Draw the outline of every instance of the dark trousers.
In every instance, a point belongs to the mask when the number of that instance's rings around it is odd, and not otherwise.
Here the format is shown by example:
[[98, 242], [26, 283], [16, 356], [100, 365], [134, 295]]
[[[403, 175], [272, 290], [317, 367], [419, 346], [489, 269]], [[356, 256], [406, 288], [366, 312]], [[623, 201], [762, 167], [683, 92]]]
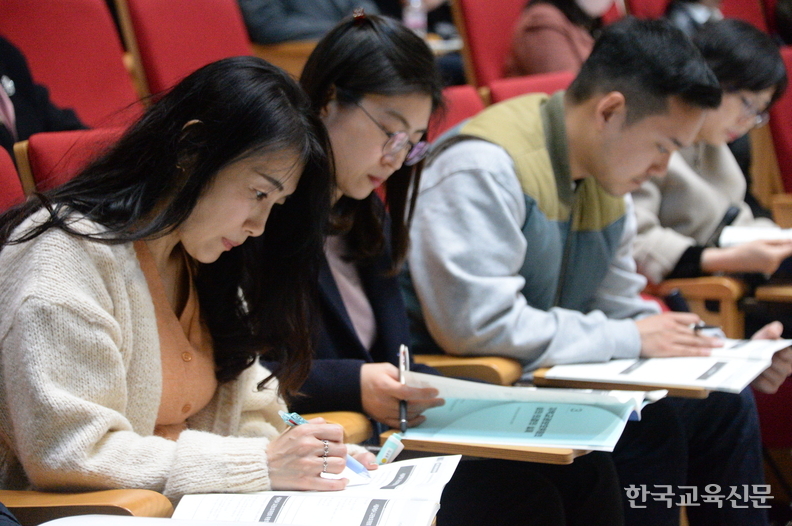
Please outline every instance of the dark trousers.
[[[678, 526], [680, 511], [678, 505], [681, 493], [688, 493], [693, 490], [680, 490], [678, 486], [696, 486], [699, 506], [686, 506], [691, 526], [767, 526], [766, 509], [754, 507], [752, 502], [745, 508], [734, 508], [732, 502], [724, 498], [721, 506], [702, 501], [707, 485], [716, 484], [720, 487], [719, 493], [710, 485], [711, 494], [718, 493], [727, 498], [733, 486], [742, 494], [744, 485], [753, 490], [752, 485], [764, 484], [760, 435], [757, 414], [751, 388], [738, 395], [712, 392], [707, 399], [668, 398], [645, 407], [642, 421], [629, 423], [612, 456], [623, 488], [645, 486], [650, 493], [663, 493], [656, 485], [671, 486], [674, 504], [669, 508], [667, 502], [651, 497], [633, 500], [634, 505], [648, 506], [644, 508], [633, 508], [623, 492], [626, 525], [630, 526]], [[741, 507], [747, 503], [733, 499]]]
[[616, 473], [609, 453], [594, 452], [577, 458], [571, 465], [554, 465], [502, 460], [463, 460], [443, 492], [440, 511], [437, 516], [437, 526], [518, 526], [522, 525], [539, 526], [619, 526], [623, 524], [621, 493]]

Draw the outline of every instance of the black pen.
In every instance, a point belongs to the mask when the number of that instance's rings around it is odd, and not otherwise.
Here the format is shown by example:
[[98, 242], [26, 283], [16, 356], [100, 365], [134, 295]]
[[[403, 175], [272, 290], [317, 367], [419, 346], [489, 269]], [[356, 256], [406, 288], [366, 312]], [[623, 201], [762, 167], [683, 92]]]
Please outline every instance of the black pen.
[[[406, 385], [406, 373], [409, 369], [409, 352], [407, 346], [402, 344], [399, 350], [399, 380], [402, 385]], [[407, 429], [407, 401], [402, 399], [399, 403], [399, 409], [400, 429], [401, 433], [405, 433]]]

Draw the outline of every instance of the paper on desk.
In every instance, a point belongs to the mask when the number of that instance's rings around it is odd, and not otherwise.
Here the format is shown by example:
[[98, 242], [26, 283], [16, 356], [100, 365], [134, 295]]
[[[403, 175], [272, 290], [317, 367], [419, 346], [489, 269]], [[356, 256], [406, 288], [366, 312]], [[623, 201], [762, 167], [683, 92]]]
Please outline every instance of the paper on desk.
[[399, 461], [383, 465], [371, 472], [372, 480], [369, 485], [352, 487], [336, 492], [299, 492], [277, 491], [247, 494], [221, 494], [189, 495], [182, 498], [173, 515], [174, 519], [205, 519], [231, 521], [249, 521], [306, 526], [346, 526], [352, 524], [364, 524], [374, 526], [399, 526], [430, 525], [436, 513], [443, 488], [452, 476], [461, 457], [457, 455], [428, 457]]
[[[419, 387], [435, 387], [447, 403], [443, 406], [429, 409], [423, 413], [427, 420], [417, 427], [408, 429], [403, 438], [415, 440], [505, 446], [563, 448], [612, 451], [631, 415], [640, 411], [647, 393], [634, 391], [607, 391], [499, 386], [410, 372], [407, 379], [408, 385]], [[666, 391], [657, 391], [650, 394], [652, 401], [665, 395]]]
[[792, 340], [726, 340], [724, 348], [714, 348], [710, 357], [688, 357], [612, 360], [604, 363], [564, 365], [551, 367], [544, 376], [548, 379], [590, 381], [609, 383], [686, 388], [697, 388], [735, 393], [739, 393], [770, 366], [774, 353], [791, 345]]
[[792, 229], [785, 229], [769, 226], [765, 227], [737, 226], [727, 226], [722, 231], [718, 243], [720, 247], [728, 247], [742, 244], [757, 240], [792, 240]]
[[792, 340], [786, 340], [780, 339], [776, 340], [760, 339], [755, 340], [745, 339], [725, 339], [723, 347], [712, 349], [711, 356], [728, 358], [733, 359], [741, 359], [771, 361], [775, 353], [792, 345]]
[[[577, 389], [523, 387], [503, 386], [469, 381], [410, 371], [406, 373], [407, 384], [414, 387], [432, 387], [438, 389], [440, 398], [449, 399], [465, 399], [537, 402], [592, 404], [604, 407], [616, 406], [620, 407], [629, 402], [633, 410], [639, 415], [645, 399], [651, 402], [658, 400], [668, 394], [663, 389], [647, 392], [639, 391]], [[621, 414], [621, 408], [615, 411]]]
[[[201, 519], [189, 520], [182, 520], [167, 518], [139, 517], [135, 516], [103, 515], [80, 515], [55, 519], [41, 524], [40, 526], [227, 526], [229, 521], [199, 520]], [[262, 526], [259, 521], [251, 522], [245, 522], [236, 522], [235, 526]]]

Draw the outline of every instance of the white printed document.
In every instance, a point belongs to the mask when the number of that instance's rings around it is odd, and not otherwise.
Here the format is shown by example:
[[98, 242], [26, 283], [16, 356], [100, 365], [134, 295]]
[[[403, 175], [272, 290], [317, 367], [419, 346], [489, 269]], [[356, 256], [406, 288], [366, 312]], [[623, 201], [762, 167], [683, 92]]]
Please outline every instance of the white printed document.
[[720, 247], [730, 247], [746, 243], [757, 240], [792, 240], [792, 229], [783, 229], [779, 227], [765, 226], [760, 227], [752, 226], [726, 226], [722, 231], [718, 243]]
[[774, 353], [791, 345], [792, 340], [742, 340], [726, 339], [724, 347], [713, 349], [710, 357], [645, 358], [613, 360], [601, 363], [562, 365], [552, 367], [542, 374], [544, 380], [577, 381], [586, 383], [621, 384], [643, 388], [692, 388], [739, 393], [766, 369], [770, 366]]
[[216, 494], [188, 495], [182, 498], [173, 515], [173, 519], [253, 522], [301, 526], [399, 526], [430, 525], [436, 515], [443, 489], [452, 476], [461, 457], [456, 455], [412, 459], [386, 464], [371, 472], [372, 480], [369, 484], [351, 487], [335, 492], [274, 491], [248, 494]]
[[602, 391], [499, 386], [412, 372], [406, 374], [408, 385], [418, 387], [435, 387], [446, 402], [444, 406], [432, 408], [423, 413], [427, 421], [406, 431], [404, 439], [427, 441], [493, 445], [538, 447], [612, 451], [631, 415], [639, 416], [642, 405], [666, 396], [664, 391], [649, 393], [634, 391]]

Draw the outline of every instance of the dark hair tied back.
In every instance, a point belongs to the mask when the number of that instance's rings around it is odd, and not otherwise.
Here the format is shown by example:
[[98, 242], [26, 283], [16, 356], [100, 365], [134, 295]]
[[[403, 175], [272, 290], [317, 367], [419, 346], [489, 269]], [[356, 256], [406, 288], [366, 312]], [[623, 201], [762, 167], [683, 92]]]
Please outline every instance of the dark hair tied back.
[[[340, 104], [353, 104], [369, 94], [389, 96], [424, 94], [430, 97], [433, 110], [442, 107], [442, 82], [436, 68], [434, 55], [422, 39], [395, 19], [366, 14], [365, 17], [350, 17], [341, 22], [320, 41], [305, 65], [300, 81], [311, 100], [313, 110], [318, 116], [334, 96]], [[360, 202], [344, 197], [336, 204], [331, 220], [334, 232], [347, 232], [353, 259], [358, 261], [371, 258], [381, 253], [385, 244], [382, 232], [384, 209], [377, 195], [373, 194]], [[408, 201], [414, 201], [415, 193], [408, 197], [410, 186], [417, 188], [421, 164], [409, 167], [403, 166], [392, 175], [385, 185], [388, 209], [393, 219], [391, 229], [392, 254], [397, 267], [407, 251]]]

